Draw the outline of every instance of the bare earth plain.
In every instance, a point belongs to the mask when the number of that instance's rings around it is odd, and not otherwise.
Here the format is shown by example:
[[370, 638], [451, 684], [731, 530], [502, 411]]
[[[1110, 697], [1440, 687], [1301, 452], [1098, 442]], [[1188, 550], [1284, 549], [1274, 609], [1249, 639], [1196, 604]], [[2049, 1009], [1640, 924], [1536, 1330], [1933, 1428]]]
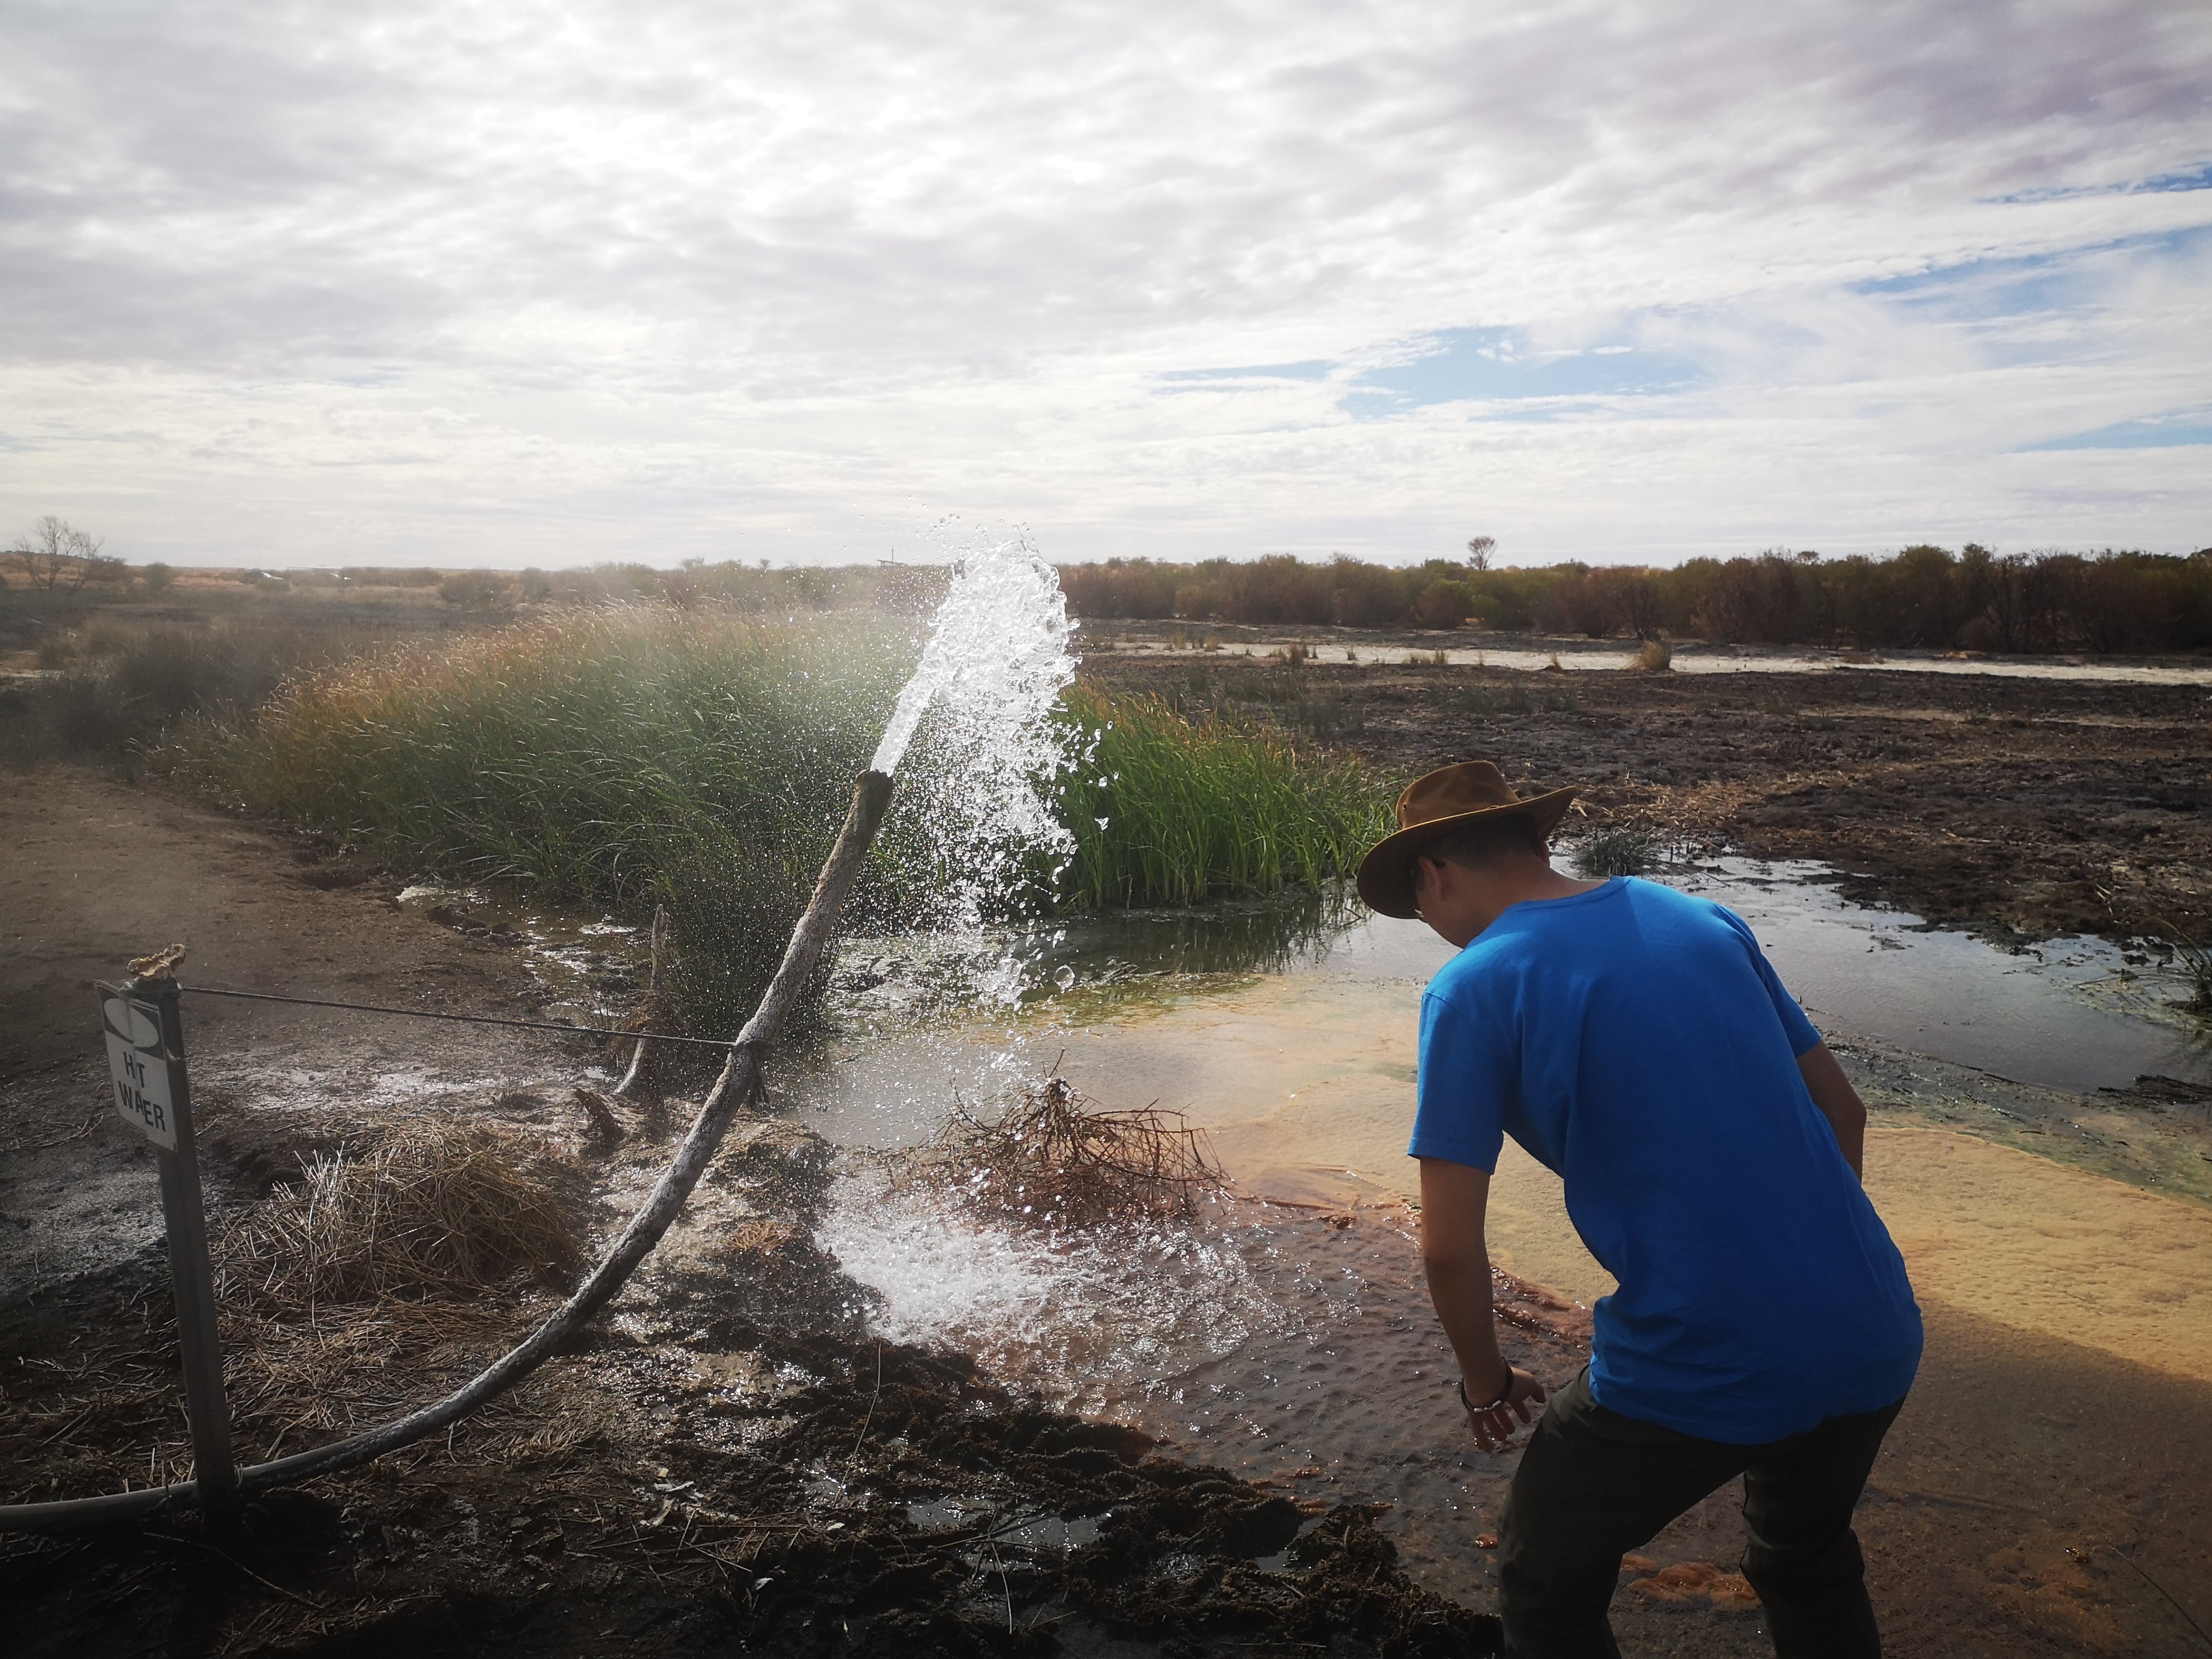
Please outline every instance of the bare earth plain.
[[[849, 1289], [805, 1240], [817, 1154], [772, 1097], [600, 1334], [448, 1439], [255, 1510], [244, 1534], [211, 1538], [185, 1517], [97, 1541], [0, 1540], [12, 1644], [26, 1653], [1039, 1652], [1482, 1652], [1495, 1631], [1426, 1593], [1393, 1554], [1444, 1522], [1383, 1512], [1318, 1466], [1212, 1472], [1002, 1390], [958, 1359], [871, 1343]], [[1850, 872], [1852, 891], [2002, 939], [2212, 923], [2212, 743], [2201, 688], [1900, 673], [1602, 675], [1099, 652], [1086, 678], [1293, 723], [1401, 775], [1480, 754], [1528, 782], [1580, 784], [1592, 813]], [[368, 1002], [531, 1017], [544, 999], [516, 946], [396, 906], [404, 879], [96, 770], [52, 763], [7, 777], [0, 815], [0, 1500], [78, 1495], [179, 1474], [186, 1460], [151, 1158], [107, 1109], [89, 981], [172, 939], [191, 945], [185, 979]], [[2203, 1279], [2207, 1210], [1974, 1134], [1896, 1120], [1881, 1144], [1909, 1255], [1929, 1279], [1928, 1360], [1859, 1516], [1892, 1652], [1970, 1655], [2203, 1652], [2212, 1596], [2212, 1362], [2178, 1281]], [[434, 1108], [533, 1135], [571, 1166], [589, 1250], [620, 1225], [687, 1112], [623, 1113], [623, 1141], [595, 1142], [570, 1093], [606, 1056], [585, 1041], [202, 1000], [187, 1003], [217, 1225], [380, 1111]], [[226, 1322], [241, 1456], [257, 1459], [365, 1425], [460, 1381], [551, 1305], [552, 1290], [523, 1285], [416, 1322], [386, 1309]], [[1765, 1652], [1758, 1613], [1726, 1583], [1741, 1534], [1723, 1492], [1625, 1570], [1615, 1618], [1628, 1652], [1716, 1656]], [[1401, 1212], [1304, 1220], [1316, 1262], [1359, 1245], [1412, 1268]], [[1559, 1382], [1580, 1363], [1576, 1319], [1542, 1314], [1515, 1328], [1516, 1356]], [[1576, 1273], [1531, 1221], [1516, 1267]], [[1470, 1490], [1498, 1491], [1512, 1464], [1464, 1453]], [[2008, 1223], [2047, 1201], [2032, 1263]]]
[[1342, 659], [1364, 642], [1329, 638], [1307, 662], [1291, 664], [1224, 629], [1220, 650], [1139, 653], [1125, 646], [1149, 637], [1124, 623], [1121, 648], [1089, 656], [1086, 679], [1232, 714], [1265, 714], [1369, 757], [1394, 781], [1469, 757], [1496, 760], [1522, 791], [1577, 785], [1584, 819], [1632, 821], [1761, 856], [1821, 860], [1845, 872], [1844, 893], [2006, 939], [2080, 933], [2212, 935], [2212, 687], [1842, 668], [1728, 673], [1547, 672]]

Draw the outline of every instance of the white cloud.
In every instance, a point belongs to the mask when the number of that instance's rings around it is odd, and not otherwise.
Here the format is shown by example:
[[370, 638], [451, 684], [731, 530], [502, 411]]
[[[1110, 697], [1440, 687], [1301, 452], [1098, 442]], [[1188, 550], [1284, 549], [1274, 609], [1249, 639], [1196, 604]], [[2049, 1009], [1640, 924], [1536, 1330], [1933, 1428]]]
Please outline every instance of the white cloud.
[[[2029, 445], [2196, 405], [2212, 366], [2205, 298], [2212, 191], [2122, 189], [2205, 163], [2212, 23], [2173, 4], [1918, 6], [1260, 4], [695, 7], [364, 4], [345, 9], [16, 4], [0, 32], [0, 516], [64, 511], [139, 557], [546, 562], [614, 556], [868, 556], [945, 511], [1028, 520], [1055, 556], [1345, 550], [1417, 557], [1490, 530], [1512, 556], [1668, 556], [1787, 541], [1841, 550], [1936, 535], [2021, 544], [2212, 541], [2203, 448], [2016, 453]], [[1580, 398], [1531, 403], [1541, 386], [1443, 381], [1388, 408], [1346, 396], [1363, 372], [1456, 337], [1509, 339], [1551, 354], [1626, 345], [1698, 366], [1644, 393], [1622, 367]], [[1215, 392], [1172, 372], [1316, 361], [1327, 374]]]

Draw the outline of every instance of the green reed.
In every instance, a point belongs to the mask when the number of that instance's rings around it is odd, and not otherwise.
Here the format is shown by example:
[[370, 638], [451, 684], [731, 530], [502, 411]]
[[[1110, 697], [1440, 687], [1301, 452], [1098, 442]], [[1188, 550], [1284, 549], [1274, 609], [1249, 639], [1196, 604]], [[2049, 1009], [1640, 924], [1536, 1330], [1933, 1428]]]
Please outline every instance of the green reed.
[[911, 639], [830, 621], [769, 625], [713, 612], [639, 608], [576, 611], [492, 633], [376, 653], [296, 683], [242, 731], [207, 725], [183, 728], [151, 760], [252, 811], [325, 832], [387, 859], [464, 880], [513, 883], [544, 897], [641, 917], [667, 905], [681, 961], [675, 995], [698, 1029], [732, 1029], [773, 969], [913, 658]]
[[[732, 1031], [766, 984], [915, 654], [915, 638], [875, 618], [766, 623], [708, 609], [640, 607], [581, 611], [459, 638], [385, 648], [293, 680], [251, 720], [184, 720], [147, 763], [250, 812], [319, 831], [411, 871], [516, 886], [550, 902], [595, 907], [640, 921], [665, 904], [678, 947], [672, 994], [690, 1030]], [[1063, 714], [1089, 757], [1051, 786], [1077, 852], [1040, 902], [1060, 908], [1197, 903], [1212, 898], [1322, 888], [1387, 828], [1387, 796], [1368, 769], [1266, 728], [1188, 720], [1154, 699], [1112, 699], [1079, 688]], [[854, 901], [861, 925], [893, 927], [918, 912], [940, 848], [895, 821]]]
[[1110, 697], [1079, 687], [1066, 700], [1068, 716], [1096, 744], [1089, 757], [1058, 782], [1058, 812], [1077, 839], [1075, 856], [1061, 880], [1061, 900], [1074, 908], [1194, 904], [1223, 897], [1314, 889], [1350, 872], [1366, 848], [1391, 828], [1389, 793], [1371, 769], [1358, 760], [1307, 745], [1273, 728], [1188, 718], [1157, 697]]

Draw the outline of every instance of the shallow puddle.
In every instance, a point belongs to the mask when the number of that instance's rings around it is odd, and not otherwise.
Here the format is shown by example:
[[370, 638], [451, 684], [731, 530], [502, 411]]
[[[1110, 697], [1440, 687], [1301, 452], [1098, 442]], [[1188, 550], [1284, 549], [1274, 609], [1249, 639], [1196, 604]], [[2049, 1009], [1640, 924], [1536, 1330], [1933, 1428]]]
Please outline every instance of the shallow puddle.
[[[1796, 673], [1836, 671], [1938, 673], [2047, 680], [2176, 685], [2212, 685], [2212, 665], [2191, 662], [2124, 662], [2084, 656], [1995, 657], [1926, 652], [1856, 653], [1829, 649], [1723, 648], [1677, 650], [1668, 664], [1673, 672], [1693, 675], [1736, 673]], [[1567, 642], [1556, 648], [1455, 644], [1431, 647], [1356, 642], [1316, 644], [1310, 634], [1271, 635], [1194, 649], [1149, 640], [1117, 641], [1109, 648], [1122, 654], [1200, 657], [1272, 656], [1301, 645], [1315, 662], [1349, 661], [1385, 665], [1422, 665], [1576, 672], [1634, 670], [1641, 667], [1632, 641]]]
[[1712, 897], [1749, 921], [1778, 971], [1826, 1033], [1866, 1036], [2021, 1083], [2076, 1092], [2127, 1086], [2145, 1074], [2212, 1081], [2212, 1059], [2200, 1027], [2178, 1015], [2183, 985], [2152, 956], [2089, 938], [2059, 939], [2005, 951], [1972, 935], [1925, 927], [1915, 915], [1853, 904], [1826, 883], [1832, 872], [1819, 863], [1728, 859], [1708, 861], [1666, 878], [1674, 885]]
[[[1127, 915], [1085, 922], [1017, 942], [1024, 994], [948, 1024], [926, 1010], [973, 1007], [963, 997], [933, 1000], [922, 987], [957, 969], [963, 958], [939, 944], [926, 958], [887, 944], [855, 943], [842, 960], [864, 964], [868, 990], [843, 1002], [844, 1037], [830, 1045], [805, 1093], [836, 1121], [833, 1137], [872, 1146], [900, 1145], [933, 1132], [954, 1093], [973, 1101], [1052, 1066], [1057, 1044], [1088, 1067], [1112, 1071], [1115, 1104], [1149, 1087], [1164, 1105], [1214, 1117], [1222, 1091], [1252, 1105], [1267, 1097], [1273, 1073], [1291, 1090], [1374, 1067], [1401, 1089], [1412, 1083], [1410, 1054], [1361, 1059], [1365, 1034], [1412, 1025], [1422, 987], [1453, 952], [1424, 925], [1310, 902]], [[1928, 927], [1913, 914], [1856, 904], [1840, 896], [1826, 866], [1723, 857], [1663, 869], [1656, 878], [1727, 905], [1750, 923], [1782, 978], [1827, 1034], [1869, 1039], [2028, 1085], [2075, 1093], [2128, 1086], [2146, 1074], [2212, 1083], [2212, 1051], [2201, 1024], [2179, 1013], [2183, 982], [2148, 951], [2075, 937], [2005, 951], [1969, 934]], [[1176, 1012], [1176, 1024], [1233, 1029], [1257, 1005], [1292, 1028], [1266, 1046], [1279, 1060], [1243, 1053], [1227, 1068], [1157, 1032], [1137, 1035], [1145, 1016]], [[969, 955], [995, 961], [990, 941], [975, 940]]]
[[[1119, 917], [1021, 941], [1021, 971], [988, 1010], [926, 991], [945, 975], [987, 981], [990, 942], [933, 945], [926, 965], [885, 943], [849, 947], [834, 1036], [785, 1085], [828, 1137], [855, 1149], [905, 1146], [936, 1133], [954, 1098], [983, 1109], [1053, 1072], [1109, 1108], [1158, 1104], [1187, 1113], [1249, 1197], [1200, 1225], [1046, 1243], [913, 1200], [887, 1203], [853, 1183], [822, 1233], [847, 1270], [885, 1298], [874, 1326], [885, 1336], [975, 1351], [996, 1370], [1075, 1406], [1135, 1422], [1198, 1458], [1283, 1480], [1298, 1493], [1395, 1503], [1391, 1529], [1417, 1574], [1454, 1594], [1470, 1595], [1488, 1572], [1471, 1535], [1492, 1516], [1512, 1462], [1474, 1451], [1447, 1397], [1452, 1363], [1428, 1307], [1405, 1209], [1419, 991], [1450, 951], [1425, 927], [1308, 904]], [[2160, 1006], [2179, 990], [2143, 954], [2078, 939], [2013, 952], [1840, 898], [1820, 866], [1725, 859], [1667, 871], [1667, 880], [1727, 903], [1749, 920], [1785, 981], [1839, 1042], [1873, 1040], [1932, 1075], [1978, 1066], [2065, 1099], [2147, 1073], [2212, 1077], [2188, 1027]], [[1917, 1128], [1877, 1128], [1869, 1139], [1869, 1183], [1907, 1255], [1923, 1299], [2021, 1340], [2128, 1359], [2170, 1376], [2211, 1380], [2212, 1211], [1964, 1134]], [[1589, 1302], [1612, 1288], [1565, 1221], [1557, 1180], [1510, 1146], [1493, 1184], [1492, 1248], [1503, 1267]], [[1711, 1557], [1735, 1524], [1717, 1498], [1674, 1528], [1674, 1553]], [[1562, 1382], [1578, 1362], [1555, 1341], [1541, 1356]]]

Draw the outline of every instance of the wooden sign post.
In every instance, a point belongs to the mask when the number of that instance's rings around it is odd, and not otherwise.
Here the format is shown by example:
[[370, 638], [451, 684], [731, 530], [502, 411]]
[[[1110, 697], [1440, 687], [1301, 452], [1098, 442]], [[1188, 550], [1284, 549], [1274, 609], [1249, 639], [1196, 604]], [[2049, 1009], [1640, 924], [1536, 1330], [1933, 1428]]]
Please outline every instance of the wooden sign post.
[[233, 1452], [182, 1035], [178, 982], [165, 974], [157, 978], [132, 980], [119, 987], [99, 986], [117, 1114], [155, 1146], [179, 1334], [187, 1414], [192, 1437], [199, 1504], [204, 1514], [220, 1525], [236, 1514], [239, 1481]]

